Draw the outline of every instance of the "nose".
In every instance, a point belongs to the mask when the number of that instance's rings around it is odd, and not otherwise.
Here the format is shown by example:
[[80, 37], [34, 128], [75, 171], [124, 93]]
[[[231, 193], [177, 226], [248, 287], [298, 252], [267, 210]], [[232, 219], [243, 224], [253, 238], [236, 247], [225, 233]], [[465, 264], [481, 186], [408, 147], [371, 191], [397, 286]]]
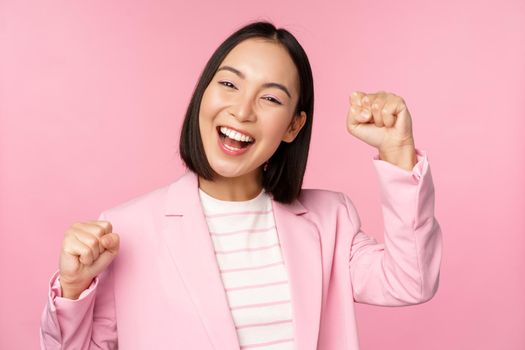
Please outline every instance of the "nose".
[[230, 113], [240, 121], [255, 121], [255, 114], [253, 106], [253, 99], [251, 95], [247, 92], [245, 92], [236, 99], [232, 105], [230, 109]]

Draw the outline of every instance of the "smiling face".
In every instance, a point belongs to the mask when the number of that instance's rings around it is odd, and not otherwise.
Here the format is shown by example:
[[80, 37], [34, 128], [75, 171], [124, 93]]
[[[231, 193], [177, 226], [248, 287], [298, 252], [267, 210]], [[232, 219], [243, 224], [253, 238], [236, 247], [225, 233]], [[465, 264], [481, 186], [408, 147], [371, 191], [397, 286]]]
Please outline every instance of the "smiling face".
[[[219, 177], [257, 176], [262, 170], [262, 166], [274, 153], [282, 141], [291, 143], [307, 120], [304, 112], [294, 118], [294, 114], [299, 95], [299, 79], [297, 69], [285, 48], [278, 43], [259, 38], [251, 38], [241, 42], [229, 52], [220, 65], [205, 91], [201, 101], [199, 117], [199, 127], [204, 148], [209, 164]], [[229, 139], [221, 134], [221, 126], [236, 130], [242, 134], [251, 137], [253, 141], [244, 148], [241, 148], [241, 143]], [[236, 134], [223, 128], [222, 130], [235, 139]]]

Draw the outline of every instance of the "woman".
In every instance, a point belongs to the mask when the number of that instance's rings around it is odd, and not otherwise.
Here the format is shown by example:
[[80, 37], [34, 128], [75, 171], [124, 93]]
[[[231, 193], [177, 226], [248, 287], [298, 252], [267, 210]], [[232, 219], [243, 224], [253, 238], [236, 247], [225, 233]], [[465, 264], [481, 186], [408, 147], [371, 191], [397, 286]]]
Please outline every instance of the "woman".
[[102, 212], [98, 220], [75, 223], [65, 233], [58, 269], [50, 280], [49, 298], [41, 319], [41, 348], [88, 349], [302, 349], [358, 349], [359, 345], [353, 302], [387, 306], [413, 305], [425, 302], [432, 298], [438, 288], [442, 243], [441, 230], [434, 216], [434, 189], [426, 153], [415, 148], [410, 115], [402, 98], [390, 93], [352, 93], [346, 128], [354, 136], [376, 148], [378, 152], [373, 161], [379, 176], [385, 226], [385, 244], [380, 244], [361, 230], [360, 218], [350, 198], [344, 193], [318, 189], [302, 189], [313, 120], [313, 79], [307, 56], [293, 35], [266, 22], [256, 22], [239, 29], [222, 43], [209, 60], [199, 80], [188, 108], [181, 133], [180, 154], [189, 170], [172, 183]]

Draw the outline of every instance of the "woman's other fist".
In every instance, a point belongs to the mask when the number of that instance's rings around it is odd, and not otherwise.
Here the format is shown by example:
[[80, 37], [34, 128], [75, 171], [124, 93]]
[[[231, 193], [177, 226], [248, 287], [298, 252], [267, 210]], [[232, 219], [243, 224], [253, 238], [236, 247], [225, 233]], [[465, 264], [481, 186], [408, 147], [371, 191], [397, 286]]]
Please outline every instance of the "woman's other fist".
[[71, 299], [77, 299], [84, 290], [88, 288], [94, 278], [106, 269], [117, 255], [119, 248], [119, 236], [112, 232], [112, 226], [109, 221], [92, 220], [90, 221], [75, 223], [66, 230], [62, 244], [59, 262], [60, 278], [60, 282], [62, 290], [62, 296]]

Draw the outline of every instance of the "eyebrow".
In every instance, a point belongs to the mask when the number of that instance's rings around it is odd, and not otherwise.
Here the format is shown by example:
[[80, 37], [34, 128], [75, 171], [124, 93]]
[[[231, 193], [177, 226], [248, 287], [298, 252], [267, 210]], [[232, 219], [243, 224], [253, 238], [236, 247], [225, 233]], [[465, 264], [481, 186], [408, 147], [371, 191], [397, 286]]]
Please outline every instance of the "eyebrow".
[[[272, 82], [268, 82], [264, 84], [263, 85], [264, 88], [272, 88], [272, 87], [280, 89], [285, 92], [288, 96], [291, 99], [291, 95], [288, 89], [283, 85], [278, 83]], [[230, 66], [225, 65], [217, 69], [217, 72], [221, 70], [225, 70], [230, 71], [234, 73], [240, 77], [240, 78], [245, 79], [245, 75], [237, 69]]]

